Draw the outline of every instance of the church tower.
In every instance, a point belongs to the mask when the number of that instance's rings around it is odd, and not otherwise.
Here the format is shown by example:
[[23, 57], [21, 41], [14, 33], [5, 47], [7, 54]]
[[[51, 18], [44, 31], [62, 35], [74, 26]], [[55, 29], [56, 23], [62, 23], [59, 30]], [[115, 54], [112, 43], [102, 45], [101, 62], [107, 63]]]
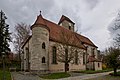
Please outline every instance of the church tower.
[[41, 14], [41, 12], [39, 16], [38, 15], [36, 20], [35, 23], [31, 26], [32, 34], [32, 47], [33, 49], [31, 55], [31, 68], [30, 66], [31, 70], [35, 71], [33, 70], [38, 71], [47, 71], [48, 69], [48, 54], [49, 40], [49, 28], [48, 28], [46, 23], [44, 19]]
[[74, 27], [75, 23], [67, 17], [63, 15], [62, 16], [58, 24], [59, 25], [74, 32]]

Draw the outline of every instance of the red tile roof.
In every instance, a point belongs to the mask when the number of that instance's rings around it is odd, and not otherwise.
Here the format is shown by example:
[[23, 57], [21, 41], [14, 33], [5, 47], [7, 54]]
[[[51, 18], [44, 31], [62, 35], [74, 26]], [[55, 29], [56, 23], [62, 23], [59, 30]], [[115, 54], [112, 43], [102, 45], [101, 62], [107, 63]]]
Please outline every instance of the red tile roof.
[[49, 30], [49, 29], [46, 25], [45, 21], [41, 14], [38, 16], [37, 17], [37, 18], [35, 22], [31, 27], [31, 29], [34, 27], [36, 27], [36, 25], [41, 25], [41, 27], [43, 27]]
[[[80, 42], [75, 35], [74, 32], [73, 32], [58, 25], [52, 22], [45, 19], [44, 19], [46, 23], [50, 30], [50, 40], [62, 43], [64, 43], [75, 46], [81, 48], [85, 49], [85, 48]], [[65, 40], [64, 41], [64, 39], [65, 39]]]
[[92, 46], [98, 48], [95, 44], [94, 46], [94, 44], [90, 39], [86, 37], [76, 33], [76, 35], [83, 44], [91, 45]]
[[[93, 41], [89, 41], [91, 40], [86, 37], [76, 33], [64, 28], [65, 27], [60, 26], [57, 24], [48, 20], [43, 18], [41, 14], [40, 16], [38, 16], [36, 21], [35, 22], [31, 27], [31, 29], [35, 27], [35, 25], [42, 25], [46, 26], [44, 27], [48, 29], [49, 27], [50, 34], [49, 32], [49, 37], [51, 38], [48, 38], [52, 41], [53, 41], [65, 44], [67, 43], [67, 44], [78, 47], [84, 49], [86, 49], [84, 45], [82, 44], [86, 44], [96, 47], [98, 46], [96, 46], [91, 42]], [[68, 38], [70, 39], [65, 41], [64, 39], [65, 37], [65, 39], [69, 39]], [[63, 39], [62, 37], [64, 36], [64, 37]], [[39, 26], [41, 27], [43, 26]], [[28, 39], [30, 39], [29, 37]], [[67, 41], [69, 42], [66, 42]]]

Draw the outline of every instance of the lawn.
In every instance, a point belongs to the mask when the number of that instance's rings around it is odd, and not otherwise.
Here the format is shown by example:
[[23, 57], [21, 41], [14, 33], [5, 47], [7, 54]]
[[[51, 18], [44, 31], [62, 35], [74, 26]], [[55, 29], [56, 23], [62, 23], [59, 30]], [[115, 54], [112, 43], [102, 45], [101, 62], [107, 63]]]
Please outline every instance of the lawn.
[[[11, 80], [11, 76], [10, 72], [6, 71], [5, 72], [5, 80]], [[4, 71], [0, 70], [0, 80], [3, 80], [3, 72]]]
[[39, 77], [46, 79], [56, 79], [68, 77], [71, 75], [68, 73], [62, 72], [60, 73], [52, 73], [47, 75], [41, 76]]
[[88, 74], [101, 73], [111, 71], [113, 70], [111, 69], [107, 69], [105, 70], [98, 70], [96, 71], [90, 70], [78, 71], [73, 71], [76, 73], [84, 73]]

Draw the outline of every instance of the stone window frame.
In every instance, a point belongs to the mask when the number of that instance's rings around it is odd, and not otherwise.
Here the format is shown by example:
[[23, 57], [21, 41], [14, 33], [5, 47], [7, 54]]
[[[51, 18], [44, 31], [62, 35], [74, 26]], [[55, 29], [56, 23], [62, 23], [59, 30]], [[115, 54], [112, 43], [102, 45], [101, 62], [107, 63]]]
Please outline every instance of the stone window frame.
[[75, 64], [78, 65], [78, 53], [76, 49], [75, 54]]
[[85, 60], [86, 62], [85, 57], [85, 53], [83, 53], [83, 65], [85, 65]]
[[43, 55], [42, 59], [42, 63], [46, 63], [45, 58]]
[[69, 26], [69, 30], [71, 30], [71, 26]]
[[52, 49], [52, 64], [57, 64], [57, 50], [56, 46], [53, 46]]
[[25, 47], [25, 52], [27, 60], [29, 57], [29, 48], [27, 47]]
[[98, 63], [98, 67], [100, 67], [100, 63]]
[[42, 49], [45, 49], [46, 48], [45, 43], [44, 41], [42, 44]]
[[91, 52], [93, 57], [95, 57], [95, 48], [91, 48]]

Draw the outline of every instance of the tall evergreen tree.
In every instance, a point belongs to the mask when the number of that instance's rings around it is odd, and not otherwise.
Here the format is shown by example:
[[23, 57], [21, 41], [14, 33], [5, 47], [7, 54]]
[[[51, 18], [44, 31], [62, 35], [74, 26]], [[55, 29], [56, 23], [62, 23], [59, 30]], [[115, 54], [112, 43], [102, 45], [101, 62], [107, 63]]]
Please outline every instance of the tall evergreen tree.
[[11, 40], [9, 31], [9, 27], [8, 23], [7, 25], [5, 21], [7, 18], [2, 10], [1, 9], [0, 16], [0, 58], [2, 55], [6, 55], [10, 52], [9, 43]]

